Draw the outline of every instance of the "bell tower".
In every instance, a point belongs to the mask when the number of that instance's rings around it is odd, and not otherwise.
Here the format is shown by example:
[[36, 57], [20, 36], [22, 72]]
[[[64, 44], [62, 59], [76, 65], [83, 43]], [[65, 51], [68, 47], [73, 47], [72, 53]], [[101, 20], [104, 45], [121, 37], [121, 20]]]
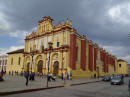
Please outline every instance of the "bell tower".
[[43, 33], [51, 32], [53, 29], [53, 19], [49, 16], [44, 16], [46, 17], [42, 17], [44, 18], [38, 22], [38, 26], [37, 33], [40, 33], [38, 34]]

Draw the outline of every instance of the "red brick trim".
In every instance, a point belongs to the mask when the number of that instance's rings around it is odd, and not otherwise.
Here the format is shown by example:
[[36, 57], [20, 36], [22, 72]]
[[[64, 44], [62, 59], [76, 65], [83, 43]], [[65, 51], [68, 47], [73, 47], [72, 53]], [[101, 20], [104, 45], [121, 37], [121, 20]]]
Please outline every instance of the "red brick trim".
[[80, 68], [85, 71], [86, 69], [86, 41], [85, 40], [81, 40], [81, 64]]
[[69, 58], [70, 62], [69, 65], [70, 63], [70, 69], [71, 67], [73, 71], [74, 70], [76, 69], [76, 35], [74, 34], [70, 34], [70, 60]]

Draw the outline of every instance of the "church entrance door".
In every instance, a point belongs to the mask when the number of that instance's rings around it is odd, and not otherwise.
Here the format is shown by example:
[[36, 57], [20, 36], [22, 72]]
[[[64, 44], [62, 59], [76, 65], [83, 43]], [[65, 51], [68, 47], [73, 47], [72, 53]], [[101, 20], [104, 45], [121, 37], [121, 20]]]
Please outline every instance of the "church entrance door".
[[59, 62], [57, 61], [55, 61], [53, 67], [53, 74], [56, 75], [58, 74], [59, 68]]
[[43, 63], [43, 61], [41, 60], [39, 61], [37, 67], [38, 65], [37, 69], [37, 72], [42, 73]]

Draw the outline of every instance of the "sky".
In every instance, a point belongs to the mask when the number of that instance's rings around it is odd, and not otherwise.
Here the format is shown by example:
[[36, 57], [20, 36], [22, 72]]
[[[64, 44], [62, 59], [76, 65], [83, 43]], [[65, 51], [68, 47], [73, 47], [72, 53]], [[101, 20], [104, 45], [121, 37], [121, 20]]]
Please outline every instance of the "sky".
[[67, 19], [72, 20], [72, 24], [79, 34], [83, 35], [87, 35], [86, 36], [88, 40], [93, 40], [93, 43], [97, 43], [99, 46], [103, 48], [111, 54], [117, 56], [118, 59], [121, 58], [125, 60], [129, 63], [130, 63], [130, 39], [128, 39], [128, 35], [130, 34], [130, 0], [0, 0], [0, 54], [3, 54], [17, 49], [24, 48], [24, 41], [26, 33], [27, 32], [31, 33], [37, 26], [38, 21], [41, 19], [45, 16], [51, 16], [54, 20], [54, 24], [57, 24], [59, 20], [60, 21], [65, 20]]

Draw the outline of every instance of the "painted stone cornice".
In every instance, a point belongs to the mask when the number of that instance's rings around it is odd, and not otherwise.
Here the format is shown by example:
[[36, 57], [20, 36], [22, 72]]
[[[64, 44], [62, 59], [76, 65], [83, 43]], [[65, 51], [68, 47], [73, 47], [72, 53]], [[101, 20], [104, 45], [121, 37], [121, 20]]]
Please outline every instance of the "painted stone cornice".
[[[68, 51], [69, 50], [69, 46], [67, 45], [62, 45], [61, 47], [57, 48], [53, 48], [51, 51], [51, 52], [64, 51]], [[28, 52], [24, 52], [25, 55], [29, 55], [27, 54], [31, 55], [32, 53], [37, 54], [41, 54], [43, 53], [38, 50], [34, 50], [36, 51]], [[47, 48], [45, 48], [44, 51], [45, 54], [49, 52], [50, 52], [50, 50]]]

